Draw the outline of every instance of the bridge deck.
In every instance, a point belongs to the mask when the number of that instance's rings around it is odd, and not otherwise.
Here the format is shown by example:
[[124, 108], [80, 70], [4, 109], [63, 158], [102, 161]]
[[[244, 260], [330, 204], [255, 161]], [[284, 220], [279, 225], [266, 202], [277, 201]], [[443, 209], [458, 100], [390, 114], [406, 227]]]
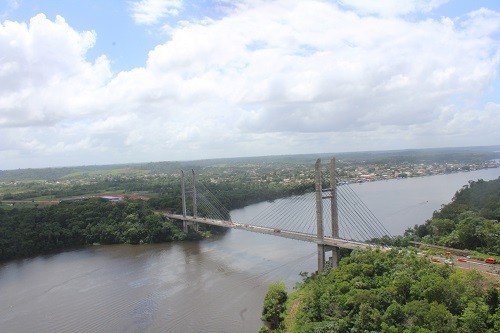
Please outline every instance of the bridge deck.
[[332, 237], [324, 237], [322, 240], [315, 235], [297, 232], [247, 224], [242, 224], [230, 221], [209, 219], [208, 218], [185, 216], [177, 214], [163, 213], [163, 215], [169, 218], [190, 222], [195, 222], [219, 226], [228, 228], [237, 229], [253, 232], [298, 240], [335, 247], [351, 249], [366, 248], [376, 247], [374, 245]]

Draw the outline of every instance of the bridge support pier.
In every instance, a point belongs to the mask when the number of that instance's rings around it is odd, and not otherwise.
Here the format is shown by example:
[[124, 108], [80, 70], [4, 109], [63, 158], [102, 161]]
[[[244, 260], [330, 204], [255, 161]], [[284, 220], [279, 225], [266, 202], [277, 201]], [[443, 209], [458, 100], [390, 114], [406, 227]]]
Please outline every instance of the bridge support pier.
[[192, 226], [195, 231], [198, 231], [198, 223], [193, 221], [191, 221], [183, 220], [183, 231], [186, 233], [188, 233], [188, 227], [191, 226]]
[[325, 250], [325, 254], [330, 251], [331, 251], [331, 255], [328, 261], [329, 261], [330, 265], [331, 268], [335, 268], [338, 266], [338, 262], [340, 257], [339, 252], [340, 248], [336, 247], [328, 246], [326, 246]]
[[323, 244], [318, 244], [317, 247], [318, 268], [318, 272], [323, 272], [323, 271], [325, 267], [325, 247], [327, 247]]
[[[331, 268], [335, 268], [338, 266], [339, 256], [339, 249], [338, 247], [334, 247], [323, 244], [318, 244], [317, 246], [318, 268], [318, 272], [321, 272], [325, 269], [327, 262]], [[327, 255], [331, 250], [331, 255], [327, 261]]]

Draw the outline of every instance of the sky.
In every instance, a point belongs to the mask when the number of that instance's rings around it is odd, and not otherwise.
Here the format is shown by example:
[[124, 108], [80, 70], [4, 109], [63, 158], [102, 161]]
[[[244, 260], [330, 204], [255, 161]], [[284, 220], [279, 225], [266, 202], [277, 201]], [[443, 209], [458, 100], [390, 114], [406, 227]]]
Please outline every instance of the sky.
[[0, 170], [47, 167], [206, 159], [212, 158], [423, 148], [500, 145], [500, 0], [307, 0], [106, 0], [0, 0]]

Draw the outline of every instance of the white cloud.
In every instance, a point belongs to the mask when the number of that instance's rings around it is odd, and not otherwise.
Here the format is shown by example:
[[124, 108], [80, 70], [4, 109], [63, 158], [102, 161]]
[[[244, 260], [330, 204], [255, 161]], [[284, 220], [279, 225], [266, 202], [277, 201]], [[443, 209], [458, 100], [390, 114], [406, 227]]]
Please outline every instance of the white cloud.
[[210, 97], [229, 102], [228, 108], [251, 110], [240, 114], [238, 124], [242, 130], [262, 132], [321, 132], [371, 129], [379, 125], [406, 125], [410, 123], [427, 123], [435, 120], [441, 106], [451, 98], [469, 97], [474, 92], [480, 93], [490, 84], [498, 64], [497, 56], [484, 56], [495, 51], [493, 44], [478, 42], [477, 36], [470, 38], [471, 29], [478, 28], [475, 22], [465, 29], [460, 29], [446, 22], [428, 21], [413, 23], [400, 20], [356, 16], [323, 3], [301, 3], [290, 6], [274, 3], [265, 3], [207, 26], [194, 25], [178, 29], [170, 42], [160, 46], [150, 53], [147, 70], [155, 73], [159, 79], [165, 74], [171, 77], [169, 82], [175, 82], [176, 95], [196, 101], [199, 93], [205, 102]]
[[98, 58], [94, 64], [87, 62], [84, 57], [88, 49], [95, 44], [95, 33], [90, 31], [78, 33], [69, 26], [62, 17], [58, 16], [54, 22], [47, 19], [42, 13], [31, 19], [28, 24], [6, 21], [0, 25], [0, 48], [3, 52], [0, 56], [0, 127], [18, 127], [34, 125], [49, 125], [68, 118], [76, 117], [95, 111], [88, 108], [88, 103], [92, 104], [93, 95], [98, 88], [103, 86], [110, 77], [110, 73], [107, 59], [103, 57]]
[[132, 13], [132, 17], [137, 24], [151, 25], [159, 22], [163, 18], [170, 16], [177, 16], [179, 12], [182, 7], [182, 0], [143, 0], [139, 1], [131, 2], [130, 9]]
[[477, 102], [497, 78], [500, 55], [498, 45], [499, 13], [481, 9], [461, 19], [406, 21], [398, 17], [360, 15], [324, 1], [252, 1], [240, 5], [224, 18], [172, 27], [170, 40], [150, 51], [146, 66], [111, 75], [107, 58], [102, 57], [92, 64], [85, 60], [85, 54], [95, 41], [95, 32], [75, 32], [62, 18], [51, 21], [40, 15], [32, 19], [29, 25], [6, 21], [0, 27], [0, 49], [6, 50], [0, 57], [0, 126], [5, 129], [0, 135], [0, 155], [9, 155], [13, 164], [25, 151], [36, 157], [48, 156], [59, 164], [89, 164], [86, 160], [97, 159], [101, 163], [202, 158], [231, 156], [446, 146], [496, 144], [500, 141], [498, 100], [483, 109]]
[[339, 0], [338, 3], [349, 8], [351, 8], [363, 15], [375, 14], [388, 17], [391, 16], [396, 16], [422, 12], [423, 13], [427, 13], [440, 6], [450, 1], [448, 0], [378, 0], [374, 1], [358, 0]]

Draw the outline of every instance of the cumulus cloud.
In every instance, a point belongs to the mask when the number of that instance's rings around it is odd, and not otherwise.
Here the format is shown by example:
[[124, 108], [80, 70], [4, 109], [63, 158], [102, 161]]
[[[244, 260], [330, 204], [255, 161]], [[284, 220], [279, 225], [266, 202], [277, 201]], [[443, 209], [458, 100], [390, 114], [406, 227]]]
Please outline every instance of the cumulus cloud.
[[[483, 108], [477, 103], [497, 77], [500, 55], [498, 45], [499, 13], [482, 9], [461, 18], [424, 19], [408, 21], [392, 15], [371, 15], [323, 1], [256, 1], [240, 2], [226, 17], [184, 24], [172, 28], [169, 40], [151, 50], [145, 66], [111, 75], [108, 58], [102, 57], [92, 63], [85, 59], [86, 52], [95, 42], [95, 32], [76, 32], [59, 16], [54, 22], [41, 15], [35, 17], [27, 24], [5, 21], [0, 27], [0, 49], [7, 50], [0, 57], [0, 126], [8, 129], [9, 137], [21, 135], [23, 139], [0, 146], [0, 151], [30, 151], [41, 156], [45, 154], [55, 157], [58, 151], [74, 158], [97, 158], [103, 163], [252, 155], [465, 145], [498, 144], [499, 110], [497, 101]], [[417, 2], [407, 0], [408, 9], [392, 9], [397, 15], [430, 10], [442, 2], [435, 1]], [[25, 130], [32, 125], [40, 126], [36, 129]], [[153, 2], [141, 1], [144, 6]]]
[[[438, 117], [441, 107], [452, 98], [466, 98], [482, 92], [491, 82], [498, 66], [498, 52], [494, 44], [487, 42], [488, 34], [499, 29], [483, 22], [495, 21], [497, 14], [492, 12], [472, 16], [459, 27], [449, 20], [436, 21], [408, 22], [397, 19], [362, 17], [321, 2], [296, 3], [292, 5], [273, 2], [267, 2], [208, 25], [193, 25], [178, 29], [172, 36], [172, 40], [150, 52], [147, 70], [156, 73], [158, 78], [168, 75], [176, 96], [188, 98], [195, 101], [200, 98], [206, 101], [212, 99], [227, 101], [228, 112], [238, 114], [238, 127], [244, 131], [261, 132], [325, 132], [375, 129], [379, 126], [429, 123]], [[487, 26], [481, 29], [483, 41], [474, 31], [479, 26]]]
[[448, 2], [450, 0], [379, 0], [375, 1], [357, 0], [338, 0], [339, 4], [353, 9], [363, 15], [374, 14], [385, 16], [396, 16], [422, 12], [423, 13], [427, 13], [440, 6]]
[[109, 66], [106, 57], [100, 57], [93, 64], [86, 61], [84, 57], [88, 49], [95, 44], [95, 32], [89, 31], [80, 33], [71, 28], [62, 17], [58, 16], [53, 23], [41, 13], [31, 19], [28, 24], [6, 21], [0, 25], [0, 48], [2, 52], [0, 59], [0, 127], [19, 127], [35, 125], [47, 125], [54, 124], [61, 120], [92, 112], [87, 106], [90, 101], [86, 97], [93, 94], [97, 88], [102, 87], [110, 76]]
[[131, 2], [130, 7], [132, 17], [137, 24], [150, 25], [158, 23], [162, 18], [169, 16], [175, 16], [179, 14], [179, 11], [182, 7], [182, 0], [143, 0]]

